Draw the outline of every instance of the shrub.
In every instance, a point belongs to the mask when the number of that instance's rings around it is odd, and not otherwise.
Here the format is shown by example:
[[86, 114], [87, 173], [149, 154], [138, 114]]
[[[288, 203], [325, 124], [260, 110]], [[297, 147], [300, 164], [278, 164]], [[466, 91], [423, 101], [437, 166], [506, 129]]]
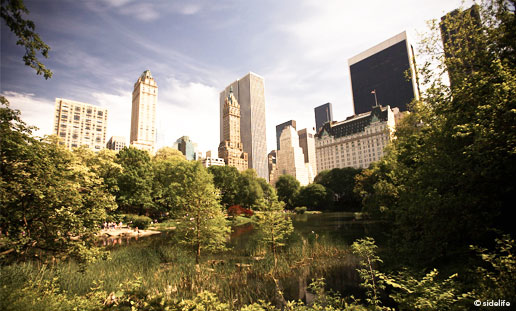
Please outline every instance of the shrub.
[[233, 216], [238, 216], [242, 214], [244, 214], [244, 216], [250, 217], [254, 214], [252, 210], [241, 207], [243, 206], [238, 205], [234, 205], [228, 208], [228, 215]]
[[305, 206], [301, 206], [303, 207], [296, 207], [294, 210], [296, 214], [303, 214], [307, 211], [307, 207]]
[[149, 217], [132, 214], [125, 214], [124, 216], [123, 214], [124, 223], [131, 224], [132, 227], [137, 227], [140, 229], [146, 229], [150, 224], [152, 220]]

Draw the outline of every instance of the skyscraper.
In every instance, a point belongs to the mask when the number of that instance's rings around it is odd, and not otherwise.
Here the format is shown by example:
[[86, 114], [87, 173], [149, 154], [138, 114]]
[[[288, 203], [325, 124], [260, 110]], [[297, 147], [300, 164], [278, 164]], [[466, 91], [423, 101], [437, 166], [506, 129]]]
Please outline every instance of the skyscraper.
[[310, 181], [314, 179], [317, 172], [316, 154], [315, 145], [315, 133], [311, 130], [306, 128], [298, 131], [299, 141], [299, 146], [302, 148], [304, 156], [304, 162], [308, 164], [312, 169], [308, 171], [314, 175], [310, 177]]
[[106, 144], [106, 137], [107, 117], [108, 113], [106, 108], [102, 108], [84, 103], [60, 98], [56, 98], [54, 122], [54, 134], [61, 138], [61, 143], [70, 149], [85, 145], [94, 151], [98, 151], [104, 148]]
[[196, 159], [196, 149], [197, 145], [191, 141], [189, 137], [187, 136], [183, 136], [176, 140], [174, 144], [174, 148], [177, 149], [182, 152], [185, 156], [187, 160], [192, 160]]
[[231, 88], [236, 99], [240, 105], [240, 132], [243, 145], [243, 150], [248, 154], [249, 160], [249, 168], [255, 169], [258, 176], [268, 180], [267, 144], [266, 139], [265, 104], [264, 85], [264, 78], [251, 72], [240, 79], [235, 81], [225, 88], [220, 94], [220, 133], [221, 141], [223, 141], [223, 114], [225, 99], [227, 98]]
[[302, 148], [299, 145], [299, 137], [297, 132], [291, 125], [284, 128], [280, 137], [280, 148], [277, 152], [276, 162], [277, 164], [278, 176], [287, 174], [295, 177], [299, 181], [301, 185], [306, 185], [313, 181], [313, 173], [310, 165], [305, 162]]
[[218, 152], [219, 158], [223, 158], [226, 165], [235, 167], [240, 171], [246, 170], [248, 167], [248, 155], [243, 149], [240, 133], [240, 107], [230, 87], [230, 91], [225, 100], [225, 104], [223, 108], [223, 118], [222, 122], [223, 132], [223, 140], [219, 145]]
[[131, 121], [130, 144], [134, 147], [154, 153], [156, 140], [156, 112], [158, 89], [157, 85], [149, 70], [145, 70], [135, 83], [132, 95], [132, 108]]
[[351, 83], [354, 105], [354, 114], [357, 115], [366, 112], [371, 111], [372, 107], [377, 105], [388, 106], [392, 108], [397, 107], [402, 111], [406, 111], [409, 103], [415, 98], [419, 98], [419, 90], [415, 67], [413, 49], [407, 38], [406, 31], [395, 36], [353, 57], [348, 60], [351, 79]]
[[279, 150], [280, 146], [280, 136], [284, 128], [288, 126], [292, 126], [295, 130], [296, 128], [296, 122], [295, 120], [292, 120], [288, 121], [276, 126], [276, 134], [277, 146], [277, 150]]
[[316, 128], [315, 127], [316, 132], [327, 122], [333, 121], [332, 109], [332, 105], [331, 103], [327, 103], [325, 104], [315, 108], [314, 107]]

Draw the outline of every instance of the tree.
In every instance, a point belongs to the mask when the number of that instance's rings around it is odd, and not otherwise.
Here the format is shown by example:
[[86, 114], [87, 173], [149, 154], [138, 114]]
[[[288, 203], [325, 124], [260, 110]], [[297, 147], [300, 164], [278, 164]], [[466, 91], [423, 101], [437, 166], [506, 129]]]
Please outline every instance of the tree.
[[236, 168], [231, 166], [212, 166], [207, 169], [213, 176], [213, 181], [216, 188], [220, 191], [221, 197], [221, 203], [224, 208], [239, 204], [237, 198], [239, 194], [239, 182], [240, 174]]
[[196, 258], [196, 263], [200, 262], [201, 250], [210, 250], [212, 251], [224, 249], [227, 237], [230, 229], [225, 219], [219, 202], [218, 193], [214, 185], [212, 175], [197, 161], [193, 162], [178, 162], [174, 171], [176, 182], [174, 189], [175, 193], [172, 194], [176, 201], [179, 211], [181, 222], [178, 227], [179, 234], [182, 238], [180, 242], [193, 247]]
[[243, 206], [247, 208], [255, 210], [258, 209], [258, 210], [262, 209], [265, 203], [263, 190], [262, 187], [258, 181], [258, 178], [255, 169], [247, 169], [241, 173], [238, 180], [239, 190], [237, 197], [237, 202]]
[[298, 180], [294, 176], [288, 175], [281, 175], [278, 179], [275, 185], [278, 197], [278, 199], [286, 204], [285, 208], [289, 209], [293, 209], [295, 204], [295, 199], [298, 193], [300, 188], [300, 184]]
[[346, 168], [335, 168], [331, 170], [322, 171], [315, 177], [314, 182], [322, 185], [331, 192], [335, 196], [334, 208], [341, 211], [346, 210], [356, 210], [361, 208], [360, 199], [353, 191], [356, 182], [355, 178], [362, 170], [349, 167]]
[[[432, 31], [419, 49], [429, 56], [419, 69], [420, 82], [424, 84], [425, 91], [419, 100], [412, 104], [411, 115], [397, 127], [396, 136], [384, 166], [374, 170], [377, 181], [372, 187], [373, 197], [386, 199], [394, 227], [392, 240], [404, 259], [410, 259], [413, 264], [424, 265], [441, 262], [467, 253], [469, 244], [490, 245], [495, 230], [514, 234], [515, 229], [510, 216], [514, 208], [513, 195], [516, 190], [516, 183], [513, 177], [516, 173], [516, 81], [515, 44], [513, 39], [516, 28], [514, 13], [514, 1], [490, 0], [483, 3], [479, 8], [481, 19], [476, 21], [468, 14], [449, 15], [444, 21], [447, 29], [455, 29], [454, 42], [445, 45], [446, 53], [442, 49], [438, 23], [433, 22]], [[443, 78], [450, 73], [451, 87]], [[385, 196], [390, 188], [394, 196]]]
[[154, 160], [162, 160], [177, 161], [186, 160], [186, 157], [178, 150], [174, 148], [168, 147], [161, 147], [156, 153], [154, 157]]
[[152, 188], [153, 172], [150, 157], [148, 152], [131, 147], [126, 147], [118, 152], [116, 159], [116, 163], [122, 166], [122, 171], [117, 180], [119, 190], [117, 194], [117, 202], [121, 211], [129, 213], [136, 213], [142, 215], [151, 212], [155, 213], [154, 206], [152, 200]]
[[56, 137], [40, 140], [31, 136], [31, 129], [20, 118], [20, 111], [10, 110], [7, 99], [0, 97], [3, 106], [0, 110], [0, 229], [2, 233], [0, 247], [0, 256], [3, 261], [34, 258], [39, 259], [73, 257], [82, 262], [92, 260], [102, 254], [95, 246], [95, 235], [106, 216], [106, 212], [116, 208], [114, 198], [102, 184], [102, 180], [69, 151], [60, 146]]
[[46, 80], [52, 76], [52, 72], [46, 68], [44, 64], [39, 61], [37, 56], [37, 52], [40, 52], [43, 57], [48, 58], [48, 54], [50, 47], [44, 43], [35, 31], [35, 26], [33, 22], [24, 18], [22, 15], [29, 13], [22, 0], [1, 0], [1, 6], [0, 15], [4, 20], [9, 28], [18, 38], [17, 45], [22, 45], [25, 49], [25, 53], [23, 59], [26, 65], [36, 70], [37, 75], [43, 74]]
[[314, 183], [308, 185], [301, 188], [296, 198], [297, 206], [306, 206], [310, 210], [317, 210], [319, 211], [328, 209], [331, 205], [332, 199], [325, 187], [320, 184]]
[[284, 214], [284, 203], [280, 202], [275, 202], [266, 207], [264, 211], [256, 214], [258, 219], [257, 222], [257, 228], [260, 233], [260, 242], [268, 246], [273, 254], [275, 266], [277, 265], [277, 252], [279, 248], [285, 245], [285, 242], [288, 237], [293, 231], [293, 227], [291, 219]]

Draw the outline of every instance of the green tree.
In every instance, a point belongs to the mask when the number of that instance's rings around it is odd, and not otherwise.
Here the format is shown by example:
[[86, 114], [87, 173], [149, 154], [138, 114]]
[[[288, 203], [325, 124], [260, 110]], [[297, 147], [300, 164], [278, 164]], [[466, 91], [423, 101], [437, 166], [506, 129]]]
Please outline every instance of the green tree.
[[314, 182], [322, 185], [334, 195], [335, 202], [333, 202], [334, 208], [337, 210], [358, 210], [361, 206], [359, 197], [353, 191], [356, 183], [355, 178], [362, 170], [348, 167], [346, 168], [337, 168], [320, 172], [315, 178]]
[[117, 202], [121, 211], [129, 213], [136, 213], [141, 215], [158, 212], [154, 208], [152, 200], [152, 187], [153, 173], [150, 156], [146, 151], [139, 150], [133, 147], [126, 147], [118, 152], [116, 159], [116, 163], [122, 167], [122, 171], [117, 180], [119, 190], [117, 194]]
[[[374, 194], [368, 197], [380, 199], [387, 204], [394, 227], [392, 240], [401, 254], [400, 258], [409, 259], [415, 264], [426, 266], [469, 253], [468, 245], [486, 245], [492, 242], [492, 230], [515, 233], [510, 215], [514, 207], [513, 198], [516, 188], [514, 177], [516, 173], [516, 68], [514, 60], [514, 37], [516, 26], [514, 15], [514, 1], [490, 0], [484, 2], [479, 8], [481, 20], [469, 14], [451, 14], [444, 20], [445, 28], [455, 30], [454, 41], [445, 44], [446, 54], [442, 49], [438, 23], [434, 20], [431, 33], [423, 42], [420, 49], [427, 57], [428, 61], [423, 63], [418, 72], [425, 91], [419, 101], [412, 103], [411, 113], [399, 126], [385, 165], [374, 168], [374, 176], [380, 184], [376, 183], [371, 187]], [[442, 78], [450, 74], [451, 86]], [[385, 194], [390, 191], [394, 194], [390, 197]], [[362, 199], [368, 195], [362, 192]]]
[[177, 161], [186, 160], [186, 157], [178, 150], [174, 148], [168, 147], [163, 147], [158, 150], [157, 151], [154, 157], [154, 160], [162, 160]]
[[237, 197], [237, 202], [246, 208], [249, 208], [254, 210], [258, 210], [262, 209], [265, 203], [263, 189], [261, 185], [258, 181], [258, 178], [255, 169], [247, 169], [241, 173], [238, 180], [239, 190]]
[[295, 206], [295, 200], [300, 188], [300, 184], [298, 180], [294, 176], [288, 175], [281, 175], [278, 179], [275, 185], [278, 197], [278, 199], [286, 204], [285, 207], [288, 209], [293, 209]]
[[275, 266], [277, 265], [277, 253], [279, 248], [285, 245], [286, 240], [293, 231], [293, 227], [291, 219], [284, 213], [284, 202], [275, 202], [268, 206], [261, 212], [256, 214], [258, 219], [257, 222], [257, 228], [260, 233], [260, 243], [267, 245], [273, 254]]
[[331, 205], [332, 201], [331, 194], [329, 194], [324, 186], [320, 184], [315, 183], [307, 185], [301, 188], [296, 198], [297, 206], [306, 206], [310, 210], [316, 210], [320, 211], [323, 210], [327, 210]]
[[85, 146], [81, 146], [81, 147], [74, 149], [73, 152], [81, 161], [85, 165], [89, 167], [97, 176], [103, 180], [103, 184], [112, 195], [116, 196], [119, 190], [118, 183], [118, 178], [122, 172], [122, 166], [116, 162], [117, 153], [114, 150], [104, 149], [95, 154], [92, 150]]
[[22, 45], [25, 49], [25, 54], [22, 58], [26, 65], [36, 70], [37, 75], [43, 74], [46, 80], [52, 76], [52, 72], [46, 68], [44, 64], [39, 61], [37, 56], [37, 52], [40, 52], [43, 57], [48, 58], [48, 54], [50, 47], [46, 44], [43, 41], [35, 31], [35, 24], [30, 20], [24, 18], [23, 15], [29, 13], [29, 12], [22, 0], [1, 0], [0, 4], [1, 6], [0, 15], [13, 34], [18, 38], [17, 45]]
[[11, 110], [6, 99], [1, 97], [2, 106], [0, 110], [0, 207], [0, 230], [2, 234], [0, 246], [0, 257], [5, 261], [20, 258], [59, 258], [71, 256], [82, 262], [92, 260], [102, 253], [94, 246], [95, 236], [106, 216], [106, 210], [112, 210], [116, 208], [113, 198], [102, 183], [101, 179], [70, 152], [58, 144], [57, 138], [53, 137], [41, 141], [31, 136], [31, 129], [20, 118], [19, 111]]
[[231, 166], [212, 166], [207, 169], [213, 176], [213, 181], [216, 188], [220, 191], [221, 197], [221, 203], [223, 207], [227, 209], [229, 207], [233, 205], [239, 204], [237, 198], [239, 194], [239, 182], [240, 174], [236, 168]]
[[196, 258], [196, 263], [200, 262], [201, 250], [223, 250], [230, 230], [219, 203], [218, 192], [213, 183], [213, 178], [201, 164], [197, 161], [191, 162], [178, 162], [174, 171], [176, 181], [174, 198], [179, 209], [180, 223], [178, 226], [178, 232], [181, 237], [181, 242], [193, 247]]

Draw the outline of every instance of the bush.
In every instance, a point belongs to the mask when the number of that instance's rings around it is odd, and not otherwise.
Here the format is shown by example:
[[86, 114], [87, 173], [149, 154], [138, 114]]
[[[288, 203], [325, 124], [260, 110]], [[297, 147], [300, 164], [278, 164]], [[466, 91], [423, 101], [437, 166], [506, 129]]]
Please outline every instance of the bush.
[[126, 214], [124, 215], [123, 216], [123, 222], [127, 224], [131, 224], [131, 227], [137, 227], [140, 229], [146, 229], [150, 224], [152, 220], [149, 217], [132, 214]]
[[294, 210], [296, 214], [303, 214], [307, 211], [307, 207], [305, 206], [301, 206], [303, 207], [296, 207]]
[[244, 216], [251, 217], [254, 213], [252, 210], [241, 207], [243, 206], [238, 205], [234, 205], [228, 208], [228, 215], [233, 216], [238, 216], [242, 214], [244, 214]]

